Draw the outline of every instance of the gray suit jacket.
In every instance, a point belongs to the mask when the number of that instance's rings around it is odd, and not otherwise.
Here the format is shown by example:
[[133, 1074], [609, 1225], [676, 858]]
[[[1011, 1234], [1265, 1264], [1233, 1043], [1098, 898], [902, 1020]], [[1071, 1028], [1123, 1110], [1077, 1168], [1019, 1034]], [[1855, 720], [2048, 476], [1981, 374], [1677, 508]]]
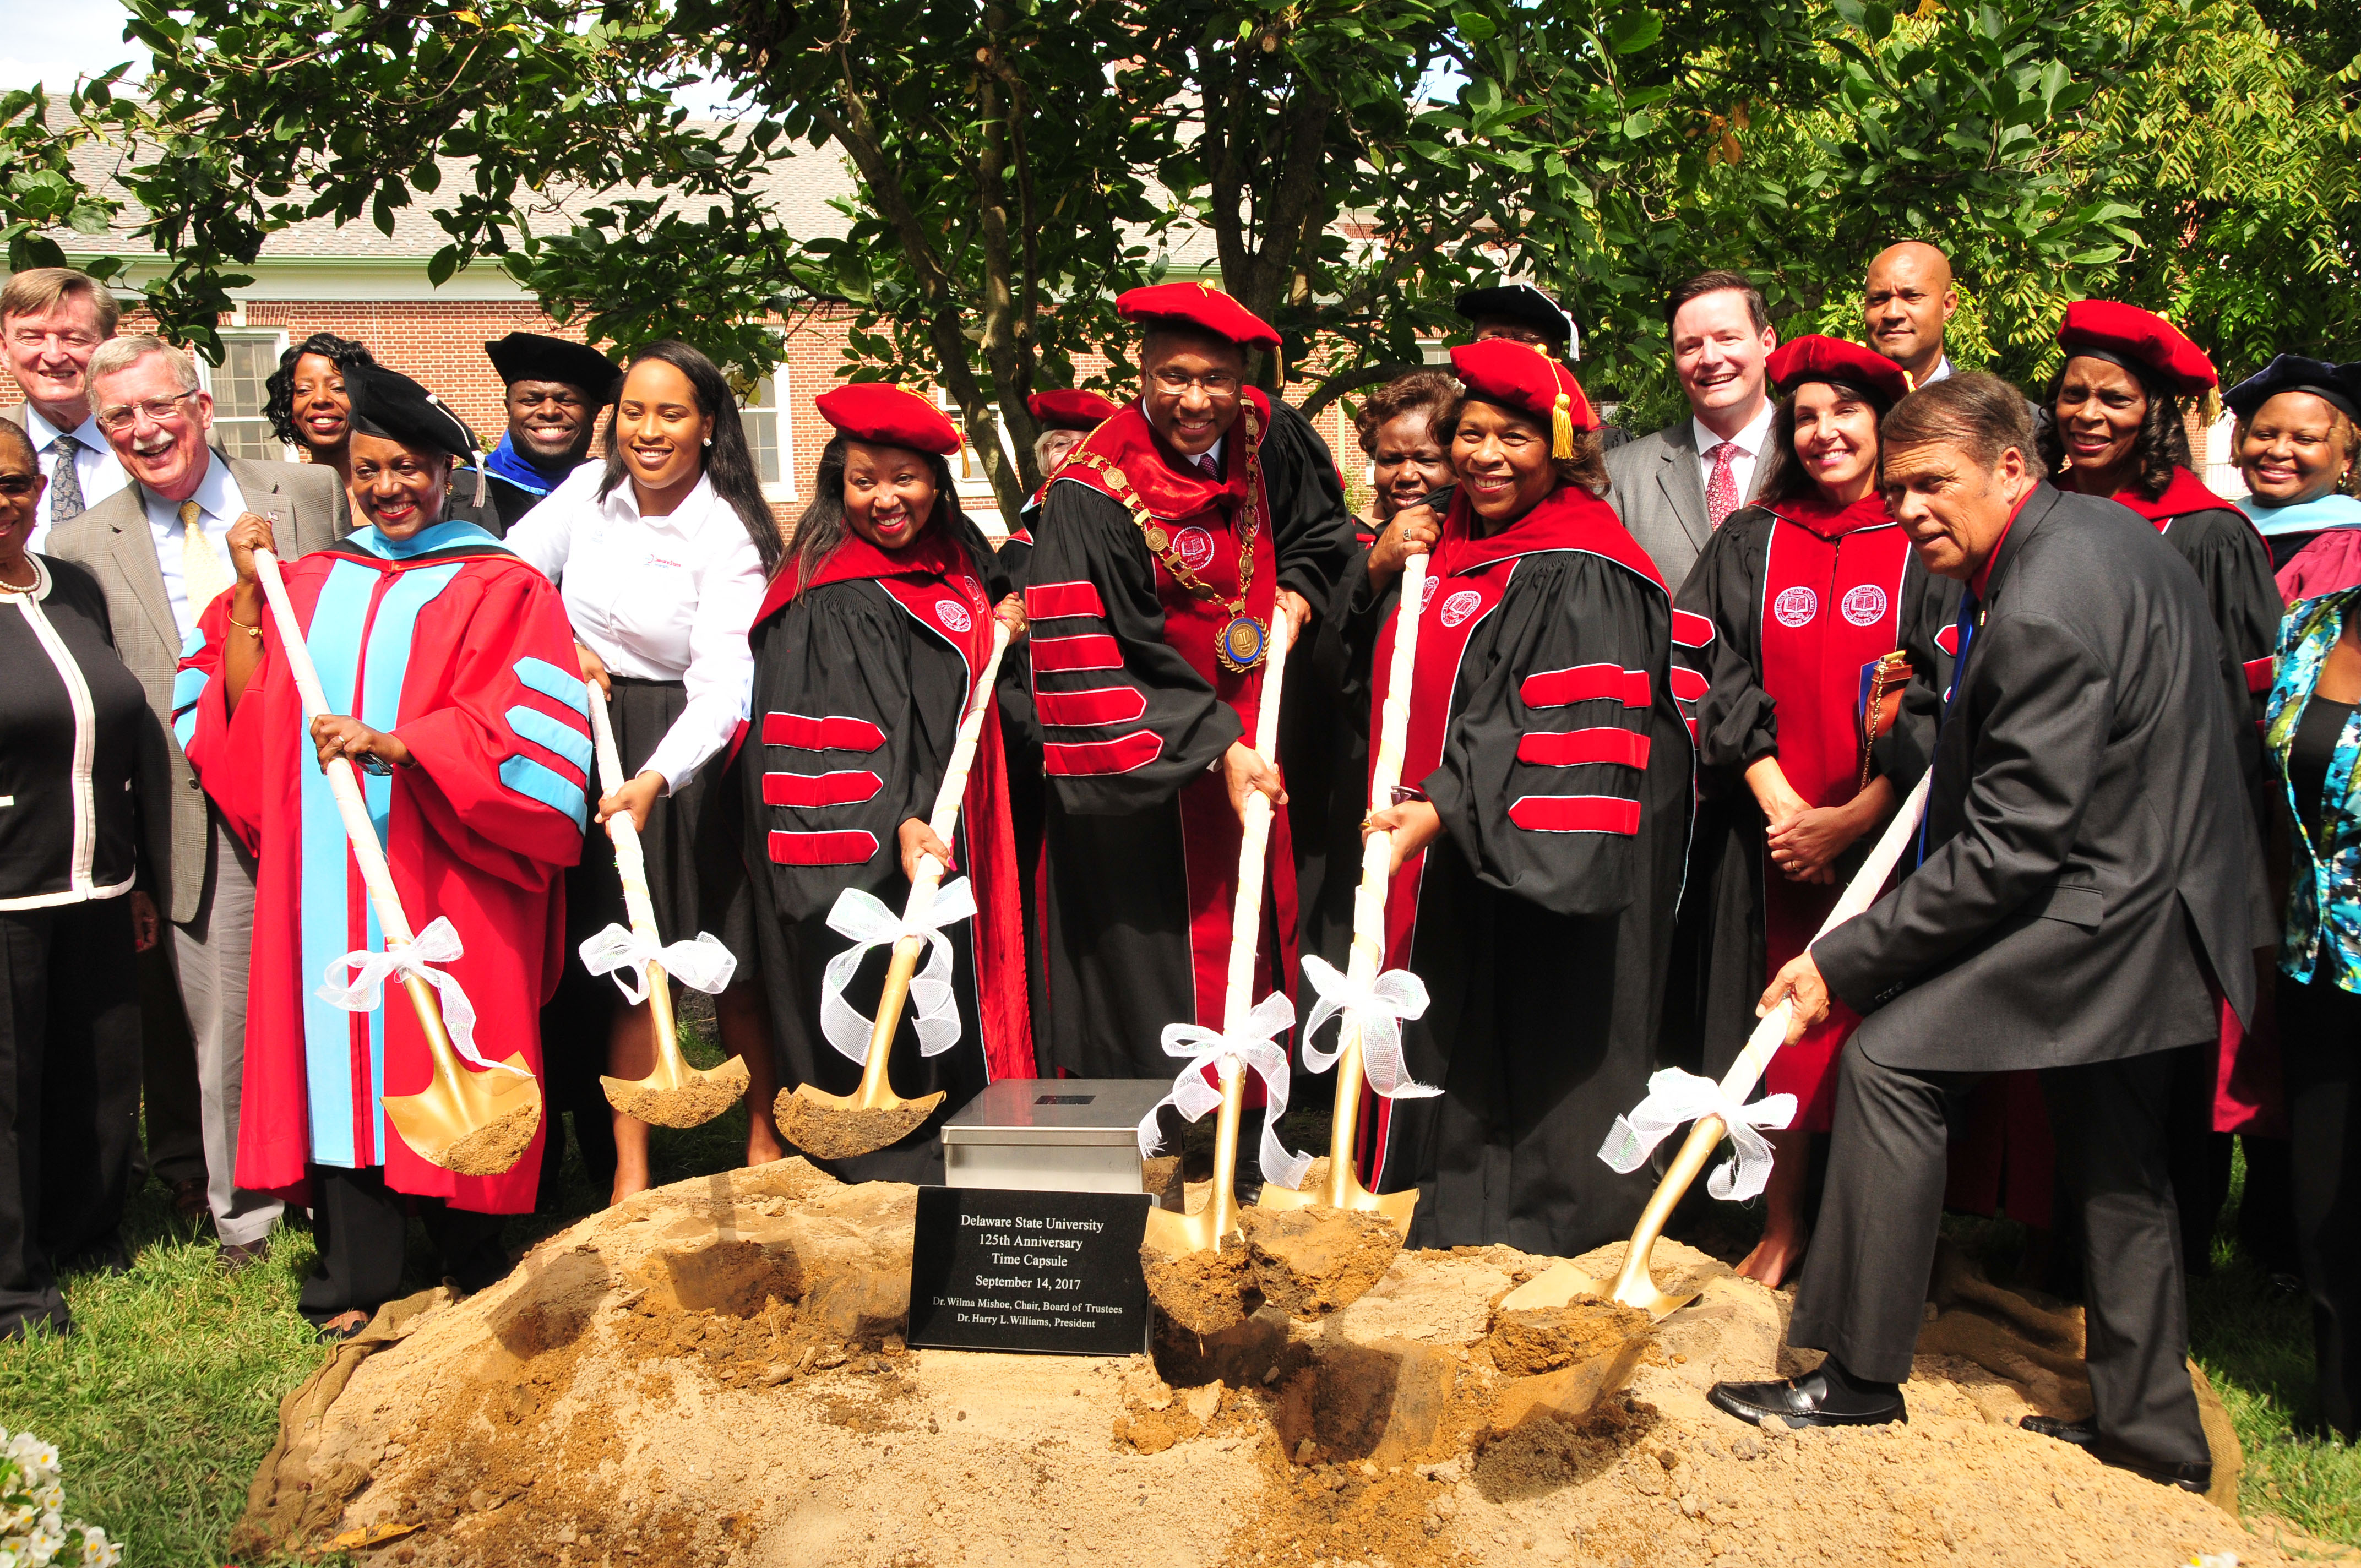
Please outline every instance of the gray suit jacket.
[[1611, 482], [1608, 499], [1627, 529], [1655, 563], [1668, 588], [1676, 594], [1711, 535], [1692, 421], [1686, 417], [1674, 425], [1608, 451], [1604, 460]]
[[2235, 743], [2248, 724], [2243, 672], [2226, 659], [2198, 578], [2150, 523], [2115, 503], [2040, 486], [2003, 540], [1935, 747], [1922, 863], [1867, 912], [1812, 944], [1829, 990], [1866, 1016], [1855, 1041], [1873, 1061], [1903, 1069], [1985, 1072], [2114, 1060], [2214, 1039], [2219, 1025], [2211, 975], [2242, 1017], [2250, 1017], [2256, 980], [2250, 950], [2271, 930], [2271, 911]]
[[[98, 579], [105, 593], [119, 655], [141, 683], [170, 745], [173, 811], [169, 891], [169, 914], [176, 923], [195, 919], [208, 889], [210, 837], [205, 800], [171, 730], [173, 685], [182, 641], [169, 601], [139, 486], [135, 483], [50, 532], [43, 553], [82, 565]], [[249, 510], [280, 509], [292, 527], [279, 541], [289, 559], [330, 545], [352, 529], [346, 493], [334, 470], [325, 466], [228, 458], [215, 449], [211, 460], [225, 463]]]

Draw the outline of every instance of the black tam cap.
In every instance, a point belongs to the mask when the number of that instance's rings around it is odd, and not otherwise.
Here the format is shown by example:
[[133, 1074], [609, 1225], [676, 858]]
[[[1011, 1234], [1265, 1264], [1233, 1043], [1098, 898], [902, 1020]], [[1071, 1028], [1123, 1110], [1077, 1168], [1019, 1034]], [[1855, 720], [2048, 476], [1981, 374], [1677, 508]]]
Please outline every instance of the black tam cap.
[[2294, 390], [2311, 392], [2351, 418], [2361, 419], [2361, 362], [2341, 365], [2301, 356], [2282, 354], [2274, 357], [2263, 370], [2224, 391], [2223, 400], [2241, 420], [2250, 420], [2264, 403], [2279, 392]]
[[595, 403], [604, 404], [613, 400], [623, 372], [602, 354], [584, 345], [548, 335], [519, 332], [485, 344], [485, 349], [505, 386], [525, 379], [564, 383], [582, 389]]
[[435, 396], [412, 378], [379, 365], [358, 366], [346, 374], [355, 428], [415, 449], [435, 451], [462, 459], [481, 449], [475, 433]]
[[1533, 285], [1520, 283], [1470, 291], [1458, 295], [1454, 302], [1456, 313], [1472, 323], [1484, 319], [1510, 321], [1532, 329], [1553, 344], [1563, 344], [1565, 358], [1579, 358], [1579, 340], [1573, 320], [1550, 296]]

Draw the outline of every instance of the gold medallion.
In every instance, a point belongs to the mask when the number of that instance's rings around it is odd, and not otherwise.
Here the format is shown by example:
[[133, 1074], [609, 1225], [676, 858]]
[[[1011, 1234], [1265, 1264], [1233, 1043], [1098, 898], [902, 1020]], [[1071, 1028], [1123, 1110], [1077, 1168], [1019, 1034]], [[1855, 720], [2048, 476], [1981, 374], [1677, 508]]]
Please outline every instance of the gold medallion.
[[1148, 526], [1145, 532], [1145, 540], [1151, 551], [1160, 553], [1166, 549], [1170, 543], [1170, 537], [1166, 531], [1158, 526]]
[[1127, 484], [1126, 477], [1121, 469], [1112, 466], [1106, 466], [1103, 471], [1104, 478], [1110, 487], [1119, 490], [1125, 488]]
[[1243, 672], [1252, 669], [1263, 660], [1268, 641], [1268, 626], [1263, 620], [1239, 611], [1223, 628], [1217, 646], [1219, 661], [1233, 671]]

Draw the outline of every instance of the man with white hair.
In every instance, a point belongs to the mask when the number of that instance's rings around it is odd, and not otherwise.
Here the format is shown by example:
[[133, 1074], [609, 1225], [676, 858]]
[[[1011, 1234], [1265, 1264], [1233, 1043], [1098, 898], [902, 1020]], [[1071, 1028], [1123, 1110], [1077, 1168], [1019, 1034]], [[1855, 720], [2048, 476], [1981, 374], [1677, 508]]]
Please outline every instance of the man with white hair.
[[[170, 865], [163, 870], [181, 992], [195, 1043], [209, 1207], [214, 1217], [224, 1267], [233, 1273], [263, 1256], [280, 1203], [234, 1186], [245, 1025], [245, 997], [253, 913], [253, 860], [199, 790], [171, 726], [176, 666], [204, 608], [236, 580], [225, 540], [233, 523], [248, 511], [269, 516], [281, 554], [288, 559], [330, 544], [351, 530], [347, 499], [333, 468], [232, 458], [210, 445], [213, 405], [188, 357], [159, 338], [137, 334], [107, 341], [90, 356], [85, 382], [93, 419], [131, 481], [127, 487], [51, 529], [46, 554], [86, 567], [104, 586], [118, 653], [142, 683], [150, 707], [170, 738], [174, 817]], [[232, 633], [260, 637], [259, 627]]]

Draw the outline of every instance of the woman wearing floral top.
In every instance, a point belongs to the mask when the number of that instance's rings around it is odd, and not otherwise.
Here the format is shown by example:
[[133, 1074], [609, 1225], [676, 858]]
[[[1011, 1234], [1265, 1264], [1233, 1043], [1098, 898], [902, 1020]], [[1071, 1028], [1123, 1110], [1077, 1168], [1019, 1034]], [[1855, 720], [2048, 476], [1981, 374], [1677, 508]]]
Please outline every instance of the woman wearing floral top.
[[2355, 777], [2361, 752], [2361, 621], [2349, 613], [2361, 602], [2361, 588], [2349, 588], [2296, 603], [2283, 622], [2278, 649], [2278, 675], [2268, 705], [2267, 740], [2291, 817], [2290, 882], [2279, 987], [2279, 1034], [2292, 1143], [2294, 1211], [2306, 1287], [2312, 1301], [2323, 1417], [2350, 1441], [2361, 1418], [2361, 1255], [2350, 1244], [2361, 1218], [2361, 1135], [2347, 1135], [2361, 1106], [2361, 782]]

